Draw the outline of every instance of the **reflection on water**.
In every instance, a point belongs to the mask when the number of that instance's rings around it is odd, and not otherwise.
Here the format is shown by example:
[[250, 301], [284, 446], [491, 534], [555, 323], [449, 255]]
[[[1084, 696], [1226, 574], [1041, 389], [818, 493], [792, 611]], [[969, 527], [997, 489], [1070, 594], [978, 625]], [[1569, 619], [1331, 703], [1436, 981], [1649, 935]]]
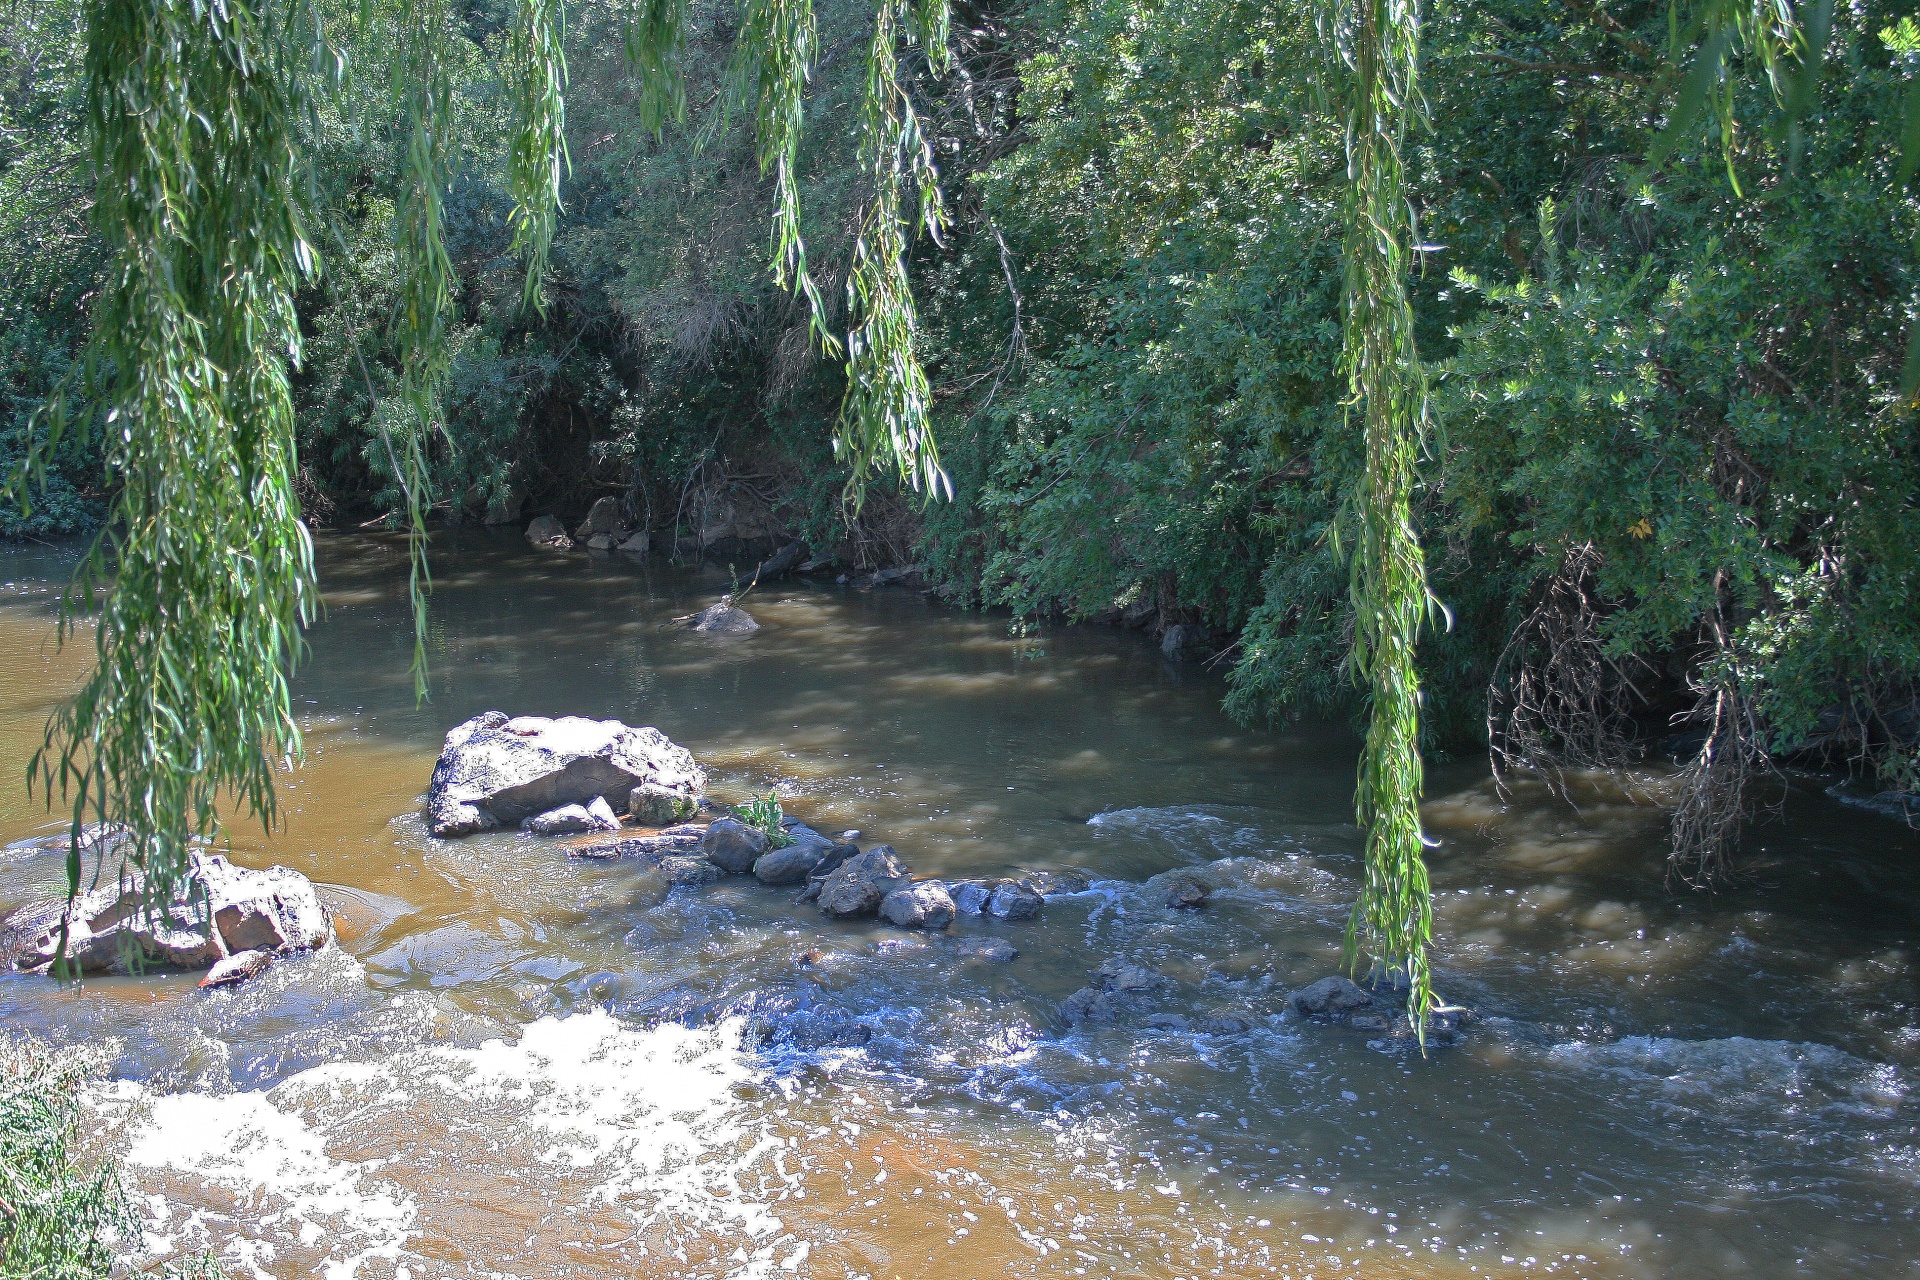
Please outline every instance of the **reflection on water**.
[[[228, 992], [199, 993], [189, 977], [110, 978], [63, 990], [44, 978], [0, 977], [0, 1020], [57, 1038], [115, 1038], [119, 1078], [98, 1091], [99, 1144], [122, 1155], [151, 1207], [146, 1252], [216, 1247], [240, 1276], [1042, 1276], [1915, 1276], [1920, 1036], [1914, 966], [1920, 837], [1801, 789], [1752, 850], [1743, 884], [1716, 896], [1661, 890], [1661, 818], [1606, 779], [1578, 779], [1577, 809], [1524, 789], [1504, 804], [1476, 764], [1437, 769], [1430, 805], [1443, 993], [1485, 1015], [1464, 1046], [1422, 1060], [1388, 1038], [1302, 1024], [1284, 1009], [1287, 991], [1334, 968], [1359, 845], [1348, 821], [1353, 743], [1342, 727], [1242, 732], [1218, 712], [1219, 682], [1120, 633], [1059, 629], [1041, 647], [1009, 637], [1003, 619], [947, 611], [909, 593], [784, 584], [754, 591], [755, 636], [699, 637], [670, 624], [727, 587], [725, 572], [528, 550], [516, 536], [439, 539], [431, 704], [412, 703], [402, 545], [371, 538], [321, 540], [327, 613], [298, 686], [309, 759], [283, 779], [284, 831], [235, 830], [239, 861], [290, 865], [322, 881], [344, 944]], [[951, 936], [912, 937], [873, 923], [834, 924], [747, 880], [676, 890], [637, 866], [568, 861], [554, 845], [506, 832], [447, 843], [425, 837], [418, 803], [445, 727], [488, 708], [654, 723], [711, 765], [722, 798], [774, 787], [815, 826], [895, 843], [922, 875], [1079, 868], [1093, 887], [1050, 899], [1043, 923], [960, 922]], [[49, 707], [84, 674], [86, 647], [50, 649], [60, 559], [17, 552], [0, 603], [0, 744], [23, 771]], [[1120, 1023], [1068, 1026], [1058, 1004], [1109, 957], [1152, 966], [1166, 982]], [[0, 858], [0, 910], [59, 886], [58, 857]], [[19, 788], [0, 788], [0, 840], [48, 829], [49, 816]], [[1176, 872], [1214, 890], [1204, 911], [1165, 905]], [[968, 945], [992, 936], [1022, 952], [998, 964]]]

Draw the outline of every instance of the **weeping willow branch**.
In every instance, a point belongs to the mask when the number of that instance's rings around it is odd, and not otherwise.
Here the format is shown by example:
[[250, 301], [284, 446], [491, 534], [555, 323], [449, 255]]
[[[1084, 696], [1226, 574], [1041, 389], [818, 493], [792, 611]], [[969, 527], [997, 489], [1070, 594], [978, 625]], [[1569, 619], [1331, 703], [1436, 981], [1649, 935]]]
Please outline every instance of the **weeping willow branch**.
[[915, 21], [909, 38], [919, 43], [936, 69], [946, 66], [948, 13], [944, 0], [928, 0], [916, 9], [888, 0], [878, 8], [868, 52], [861, 116], [861, 161], [871, 171], [874, 187], [854, 249], [847, 287], [851, 323], [847, 340], [847, 389], [833, 438], [836, 454], [851, 461], [848, 493], [857, 512], [873, 465], [882, 458], [892, 460], [903, 483], [929, 496], [952, 496], [952, 483], [941, 468], [929, 418], [931, 391], [915, 350], [917, 315], [906, 267], [909, 228], [903, 211], [909, 183], [918, 197], [916, 224], [938, 240], [946, 223], [933, 158], [912, 103], [898, 79], [898, 23], [903, 17]]
[[824, 351], [837, 355], [841, 341], [827, 326], [825, 305], [808, 268], [806, 247], [802, 232], [797, 163], [804, 122], [804, 99], [817, 37], [812, 0], [746, 0], [738, 39], [726, 78], [726, 98], [731, 110], [751, 107], [757, 140], [757, 158], [762, 176], [773, 174], [774, 206], [769, 252], [774, 278], [779, 287], [798, 290], [808, 302], [812, 332]]
[[[105, 276], [82, 372], [85, 423], [100, 428], [107, 467], [119, 485], [110, 523], [86, 555], [59, 625], [62, 642], [75, 635], [81, 607], [112, 578], [97, 615], [97, 666], [76, 698], [53, 715], [31, 773], [71, 802], [75, 835], [66, 864], [70, 892], [82, 883], [78, 829], [88, 814], [125, 825], [149, 912], [186, 877], [191, 840], [217, 832], [223, 791], [270, 827], [275, 820], [274, 763], [300, 749], [287, 683], [313, 603], [312, 547], [294, 498], [295, 432], [288, 368], [301, 351], [292, 291], [316, 266], [300, 217], [292, 134], [302, 87], [293, 54], [315, 31], [305, 7], [270, 9], [230, 0], [216, 9], [195, 0], [94, 0], [88, 5], [86, 126], [97, 185], [96, 230], [117, 252]], [[58, 405], [29, 465], [40, 468], [68, 423]]]
[[405, 104], [408, 134], [394, 224], [397, 254], [403, 275], [390, 330], [401, 370], [400, 387], [412, 419], [398, 442], [386, 425], [379, 428], [389, 465], [406, 501], [409, 533], [409, 598], [415, 628], [411, 670], [417, 698], [426, 697], [428, 672], [425, 643], [431, 574], [426, 554], [425, 515], [431, 504], [431, 479], [426, 458], [432, 438], [443, 433], [441, 392], [450, 362], [447, 323], [451, 307], [453, 268], [444, 240], [444, 192], [449, 186], [452, 162], [452, 89], [440, 51], [448, 18], [445, 0], [420, 0], [406, 12], [400, 55], [394, 62], [394, 91]]
[[508, 188], [515, 205], [510, 221], [514, 229], [513, 248], [526, 260], [523, 305], [544, 315], [543, 282], [561, 204], [560, 183], [569, 163], [565, 138], [565, 99], [564, 12], [559, 0], [519, 0], [517, 18], [511, 32], [508, 73], [509, 93], [518, 113], [508, 164]]
[[628, 66], [641, 80], [639, 112], [643, 127], [659, 132], [667, 123], [684, 120], [687, 106], [683, 64], [686, 46], [687, 0], [638, 0], [627, 24], [624, 43]]
[[1434, 1006], [1427, 957], [1433, 914], [1418, 813], [1423, 781], [1419, 745], [1419, 685], [1415, 665], [1416, 637], [1433, 604], [1425, 582], [1423, 556], [1411, 523], [1411, 497], [1426, 408], [1426, 382], [1414, 343], [1413, 318], [1404, 283], [1410, 267], [1411, 215], [1404, 192], [1401, 147], [1409, 122], [1421, 114], [1417, 75], [1419, 14], [1415, 0], [1327, 0], [1320, 22], [1338, 57], [1338, 98], [1345, 119], [1348, 184], [1345, 212], [1343, 369], [1349, 380], [1351, 405], [1364, 415], [1365, 475], [1351, 501], [1348, 524], [1355, 529], [1350, 590], [1356, 617], [1352, 667], [1370, 690], [1369, 724], [1356, 787], [1356, 818], [1366, 835], [1364, 881], [1346, 929], [1345, 954], [1351, 968], [1365, 950], [1377, 970], [1405, 978], [1409, 989], [1408, 1012], [1424, 1043], [1426, 1017]]

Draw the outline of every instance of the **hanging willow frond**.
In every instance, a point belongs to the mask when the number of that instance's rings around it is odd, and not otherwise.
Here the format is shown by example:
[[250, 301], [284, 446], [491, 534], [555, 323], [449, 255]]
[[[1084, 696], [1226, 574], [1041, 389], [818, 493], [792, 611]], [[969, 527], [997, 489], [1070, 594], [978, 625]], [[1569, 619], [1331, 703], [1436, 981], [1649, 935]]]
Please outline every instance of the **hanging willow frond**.
[[868, 53], [861, 116], [860, 160], [871, 172], [874, 186], [854, 249], [847, 285], [850, 325], [847, 341], [847, 389], [835, 430], [834, 451], [852, 464], [848, 492], [857, 511], [873, 465], [890, 458], [903, 482], [929, 496], [952, 496], [952, 483], [941, 467], [929, 418], [931, 391], [916, 352], [917, 315], [906, 267], [909, 227], [903, 208], [910, 182], [919, 200], [916, 223], [938, 241], [946, 223], [933, 157], [913, 105], [898, 79], [898, 18], [914, 19], [909, 40], [918, 39], [935, 69], [945, 68], [947, 56], [947, 7], [943, 0], [926, 0], [916, 9], [884, 0], [877, 11]]
[[1348, 185], [1345, 212], [1343, 369], [1349, 379], [1350, 405], [1364, 416], [1365, 474], [1350, 500], [1348, 523], [1355, 528], [1350, 591], [1356, 618], [1352, 668], [1370, 691], [1369, 724], [1356, 787], [1356, 819], [1366, 836], [1364, 881], [1346, 930], [1347, 964], [1356, 967], [1362, 950], [1390, 977], [1404, 976], [1409, 988], [1408, 1012], [1424, 1043], [1426, 1015], [1434, 1008], [1427, 954], [1433, 924], [1419, 812], [1423, 781], [1419, 744], [1420, 691], [1414, 657], [1418, 631], [1434, 606], [1426, 584], [1423, 555], [1411, 523], [1411, 497], [1426, 415], [1427, 385], [1417, 352], [1407, 289], [1413, 223], [1404, 188], [1401, 148], [1409, 125], [1424, 112], [1417, 80], [1419, 16], [1416, 0], [1326, 0], [1320, 23], [1337, 59], [1337, 95], [1345, 121]]
[[769, 252], [776, 284], [802, 293], [808, 302], [812, 330], [821, 347], [831, 354], [839, 352], [839, 340], [826, 325], [824, 303], [808, 269], [806, 248], [802, 232], [797, 162], [804, 121], [804, 96], [814, 55], [817, 32], [812, 0], [746, 0], [740, 31], [727, 72], [725, 90], [729, 111], [751, 109], [757, 140], [757, 159], [762, 177], [771, 173], [774, 180], [774, 208]]
[[404, 105], [408, 132], [393, 230], [402, 277], [390, 329], [400, 368], [401, 392], [410, 410], [410, 421], [398, 440], [388, 425], [378, 427], [391, 469], [406, 500], [409, 536], [409, 599], [415, 628], [411, 670], [417, 698], [427, 696], [426, 599], [432, 580], [426, 554], [425, 515], [431, 503], [431, 480], [427, 460], [431, 440], [443, 431], [441, 394], [450, 359], [447, 319], [451, 311], [453, 268], [444, 240], [444, 194], [450, 182], [452, 162], [452, 87], [441, 52], [449, 17], [445, 0], [418, 0], [405, 11], [398, 58], [394, 62], [393, 89]]
[[543, 282], [561, 206], [561, 177], [570, 164], [565, 137], [565, 93], [567, 72], [564, 52], [565, 20], [561, 0], [518, 0], [517, 19], [511, 30], [508, 63], [508, 91], [517, 115], [509, 156], [508, 189], [513, 201], [514, 252], [523, 256], [525, 267], [523, 305], [544, 315]]
[[658, 132], [666, 123], [683, 121], [687, 105], [683, 64], [688, 16], [688, 0], [637, 0], [626, 24], [624, 42], [628, 68], [642, 80], [638, 108], [643, 127]]
[[[63, 642], [76, 633], [80, 607], [105, 588], [96, 623], [97, 666], [76, 698], [52, 715], [31, 775], [71, 801], [75, 836], [66, 863], [70, 893], [81, 887], [78, 829], [88, 814], [129, 828], [128, 859], [141, 870], [147, 911], [168, 900], [187, 873], [191, 841], [218, 831], [223, 792], [270, 826], [275, 819], [274, 763], [300, 749], [287, 683], [314, 600], [312, 548], [294, 496], [295, 428], [288, 367], [301, 351], [292, 292], [316, 267], [300, 214], [292, 129], [302, 101], [297, 52], [318, 30], [306, 6], [258, 7], [243, 0], [91, 0], [87, 11], [86, 126], [97, 186], [95, 227], [117, 252], [103, 281], [81, 379], [86, 422], [101, 430], [106, 464], [119, 486], [109, 524], [85, 557], [59, 624]], [[57, 406], [31, 465], [40, 467], [68, 424]]]
[[1791, 0], [1706, 0], [1683, 16], [1677, 0], [1669, 8], [1669, 58], [1673, 67], [1687, 61], [1667, 123], [1647, 154], [1648, 168], [1656, 168], [1709, 116], [1718, 124], [1726, 175], [1736, 195], [1741, 193], [1734, 162], [1737, 80], [1732, 61], [1743, 53], [1761, 70], [1784, 110], [1789, 131], [1797, 131], [1798, 121], [1808, 110], [1821, 73], [1825, 45], [1832, 28], [1832, 0], [1815, 0], [1806, 6], [1808, 21], [1803, 23]]

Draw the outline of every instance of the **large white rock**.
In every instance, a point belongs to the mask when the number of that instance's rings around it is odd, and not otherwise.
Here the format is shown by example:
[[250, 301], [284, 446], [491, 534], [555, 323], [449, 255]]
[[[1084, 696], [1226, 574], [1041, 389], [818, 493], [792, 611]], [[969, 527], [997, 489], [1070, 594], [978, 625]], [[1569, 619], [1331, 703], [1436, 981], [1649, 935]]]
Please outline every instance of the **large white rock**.
[[238, 867], [220, 855], [194, 854], [189, 871], [172, 898], [149, 911], [142, 907], [143, 880], [137, 868], [127, 867], [120, 878], [78, 895], [70, 906], [64, 898], [21, 908], [0, 927], [0, 959], [18, 969], [43, 972], [58, 955], [62, 922], [67, 925], [67, 958], [83, 972], [125, 971], [131, 961], [202, 969], [247, 950], [280, 955], [319, 948], [333, 939], [332, 923], [308, 878], [280, 866], [258, 871]]
[[450, 730], [431, 780], [427, 809], [428, 825], [433, 835], [447, 838], [516, 825], [528, 817], [607, 795], [628, 796], [635, 787], [649, 783], [691, 800], [705, 787], [706, 775], [691, 754], [653, 727], [632, 727], [615, 720], [597, 721], [579, 717], [517, 717], [490, 710]]

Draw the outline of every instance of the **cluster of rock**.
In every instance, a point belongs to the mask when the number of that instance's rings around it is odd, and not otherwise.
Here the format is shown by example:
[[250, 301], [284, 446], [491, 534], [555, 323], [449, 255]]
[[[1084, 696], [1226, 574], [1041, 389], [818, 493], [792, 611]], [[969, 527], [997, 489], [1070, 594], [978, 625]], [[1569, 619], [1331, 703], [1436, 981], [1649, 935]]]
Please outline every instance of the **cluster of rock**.
[[526, 537], [533, 546], [556, 550], [569, 550], [578, 542], [593, 550], [611, 551], [616, 549], [625, 552], [643, 554], [650, 550], [650, 537], [646, 531], [633, 532], [626, 524], [618, 499], [604, 496], [595, 502], [571, 539], [557, 517], [550, 515], [537, 516], [526, 528]]
[[[1321, 1023], [1346, 1026], [1359, 1031], [1409, 1036], [1414, 1033], [1405, 1012], [1407, 992], [1404, 988], [1381, 984], [1365, 987], [1344, 976], [1325, 977], [1291, 994], [1289, 1004], [1298, 1016]], [[1460, 1029], [1471, 1016], [1468, 1010], [1447, 1008], [1435, 1011], [1428, 1017], [1427, 1042], [1444, 1045], [1458, 1042]]]
[[[694, 824], [707, 775], [688, 752], [656, 729], [581, 718], [514, 717], [488, 710], [449, 731], [430, 784], [427, 803], [428, 829], [439, 838], [467, 835], [517, 824], [535, 835], [611, 834], [621, 838], [572, 846], [568, 852], [586, 858], [644, 858], [676, 884], [701, 884], [731, 875], [750, 875], [768, 886], [801, 888], [799, 901], [814, 903], [830, 919], [877, 916], [904, 929], [944, 929], [963, 913], [1017, 920], [1039, 917], [1046, 893], [1085, 889], [1086, 879], [1065, 875], [949, 882], [914, 878], [899, 853], [887, 844], [863, 850], [850, 838], [832, 839], [793, 819], [785, 820], [779, 837], [731, 817]], [[628, 817], [654, 833], [628, 835], [608, 796], [623, 795]]]
[[0, 964], [22, 971], [45, 972], [59, 959], [64, 931], [66, 961], [83, 973], [125, 972], [145, 964], [209, 970], [201, 986], [225, 985], [259, 973], [277, 957], [317, 949], [333, 941], [333, 925], [310, 880], [297, 872], [279, 866], [260, 871], [237, 867], [219, 854], [191, 854], [188, 872], [165, 900], [148, 903], [145, 882], [137, 868], [126, 866], [117, 879], [74, 896], [32, 904], [12, 913], [0, 927]]

